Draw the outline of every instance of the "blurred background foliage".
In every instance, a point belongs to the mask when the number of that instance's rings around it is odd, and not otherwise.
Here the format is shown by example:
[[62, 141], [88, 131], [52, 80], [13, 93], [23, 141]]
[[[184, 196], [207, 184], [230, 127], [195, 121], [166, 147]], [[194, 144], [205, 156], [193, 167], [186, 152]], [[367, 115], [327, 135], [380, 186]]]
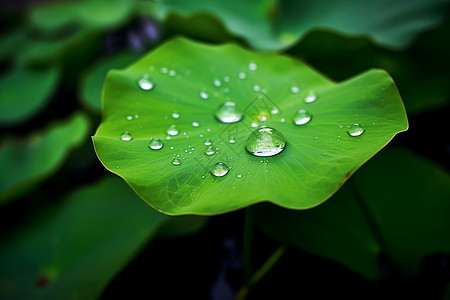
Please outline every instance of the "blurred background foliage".
[[[220, 1], [140, 0], [28, 1], [1, 1], [0, 22], [0, 229], [0, 299], [104, 299], [142, 295], [158, 298], [162, 296], [229, 299], [246, 283], [247, 274], [259, 269], [279, 245], [289, 246], [276, 265], [246, 293], [248, 299], [303, 297], [309, 298], [336, 297], [374, 299], [385, 298], [450, 299], [450, 237], [450, 171], [448, 123], [450, 88], [448, 66], [450, 62], [450, 1], [439, 0], [425, 1], [304, 1], [282, 0]], [[410, 130], [397, 136], [392, 143], [359, 170], [339, 192], [322, 206], [306, 211], [289, 211], [267, 204], [215, 217], [171, 217], [160, 214], [143, 203], [125, 183], [107, 172], [96, 158], [90, 139], [100, 121], [102, 84], [108, 69], [124, 67], [169, 38], [180, 34], [211, 43], [234, 42], [252, 49], [283, 53], [302, 59], [327, 76], [339, 81], [374, 67], [386, 69], [395, 80], [405, 103], [410, 123]]]

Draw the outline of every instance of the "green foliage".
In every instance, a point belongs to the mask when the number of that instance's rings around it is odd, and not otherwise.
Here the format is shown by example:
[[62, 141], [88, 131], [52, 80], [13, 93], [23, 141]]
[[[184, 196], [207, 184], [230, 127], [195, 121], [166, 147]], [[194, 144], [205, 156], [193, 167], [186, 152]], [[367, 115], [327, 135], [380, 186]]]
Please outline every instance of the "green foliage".
[[56, 124], [43, 132], [37, 133], [24, 140], [11, 140], [5, 143], [0, 149], [0, 164], [4, 170], [9, 170], [6, 172], [1, 172], [0, 179], [0, 204], [10, 200], [24, 193], [29, 188], [43, 179], [48, 176], [58, 168], [67, 156], [69, 150], [81, 142], [86, 136], [88, 129], [88, 121], [84, 115], [76, 115], [65, 123], [56, 125]]
[[[373, 70], [339, 84], [331, 82], [301, 62], [286, 57], [249, 52], [234, 45], [208, 46], [176, 38], [125, 70], [111, 72], [105, 84], [104, 95], [104, 118], [94, 138], [97, 154], [106, 168], [124, 178], [141, 197], [157, 209], [170, 214], [217, 214], [266, 200], [291, 208], [301, 209], [313, 207], [330, 197], [355, 170], [389, 142], [395, 134], [408, 128], [402, 102], [390, 77], [383, 71]], [[287, 140], [287, 149], [277, 156], [261, 159], [245, 151], [245, 144], [254, 122], [263, 115], [269, 118], [264, 125], [280, 130]], [[241, 122], [225, 125], [214, 118], [215, 112], [226, 101], [234, 101], [245, 113]], [[221, 160], [232, 168], [228, 175], [215, 179], [208, 170]], [[299, 109], [307, 109], [312, 115], [312, 121], [304, 125], [294, 125], [292, 120]], [[211, 138], [219, 152], [209, 157], [203, 153], [208, 147], [203, 144], [206, 138]], [[142, 90], [137, 83], [146, 73], [155, 86], [152, 90]], [[347, 132], [354, 123], [360, 123], [366, 131], [362, 136], [352, 137]], [[172, 188], [179, 180], [185, 180], [189, 188], [180, 193], [172, 194]], [[164, 140], [164, 147], [160, 150], [149, 149], [150, 137]], [[175, 124], [180, 133], [169, 140], [165, 140], [167, 128]], [[318, 100], [312, 103], [305, 103], [305, 99], [311, 91], [317, 93]], [[123, 142], [120, 138], [122, 132], [130, 132], [134, 140]], [[173, 77], [160, 72], [161, 68], [175, 69], [177, 75]], [[170, 162], [177, 154], [184, 158], [181, 165], [175, 166]], [[253, 62], [257, 65], [257, 70], [249, 70], [248, 65]], [[172, 119], [172, 112], [180, 113], [180, 119]], [[229, 144], [230, 135], [234, 135], [236, 142]], [[130, 120], [126, 117], [139, 114], [139, 118]], [[255, 91], [255, 86], [260, 86], [265, 92]], [[208, 99], [202, 99], [201, 92], [208, 94]], [[291, 87], [299, 88], [299, 92], [292, 93]], [[214, 80], [219, 80], [221, 86], [214, 86]], [[200, 123], [199, 127], [191, 126], [194, 121]], [[238, 78], [241, 71], [246, 79]], [[270, 114], [274, 107], [279, 113]], [[169, 62], [177, 62], [177, 66], [171, 66]], [[237, 180], [237, 174], [244, 175]]]

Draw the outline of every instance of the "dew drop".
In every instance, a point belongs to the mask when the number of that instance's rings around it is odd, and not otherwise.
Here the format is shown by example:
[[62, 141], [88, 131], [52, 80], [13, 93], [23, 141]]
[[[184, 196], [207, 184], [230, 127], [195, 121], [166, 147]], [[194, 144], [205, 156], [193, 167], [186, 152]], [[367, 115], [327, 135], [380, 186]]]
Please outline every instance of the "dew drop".
[[194, 121], [193, 123], [192, 121], [192, 126], [195, 127], [199, 127], [200, 124], [199, 123]]
[[234, 137], [230, 137], [229, 139], [229, 143], [233, 144], [236, 143], [236, 138]]
[[248, 65], [249, 70], [253, 71], [257, 70], [258, 67], [256, 63], [252, 62]]
[[247, 140], [245, 147], [247, 151], [255, 156], [262, 157], [273, 156], [278, 154], [284, 150], [286, 146], [286, 141], [282, 133], [275, 129], [270, 127], [261, 127], [252, 132]]
[[160, 70], [161, 73], [163, 74], [167, 74], [168, 72], [168, 68], [164, 67], [163, 66]]
[[294, 124], [297, 125], [302, 125], [306, 124], [311, 121], [312, 117], [312, 115], [305, 110], [304, 109], [300, 109], [295, 116], [293, 120]]
[[229, 172], [230, 168], [226, 164], [222, 162], [219, 162], [210, 170], [212, 175], [218, 177], [222, 177], [226, 175]]
[[231, 79], [230, 76], [225, 76], [224, 79], [225, 82], [230, 82]]
[[169, 136], [174, 136], [179, 134], [179, 132], [176, 127], [175, 125], [171, 125], [167, 130], [168, 131], [166, 131]]
[[280, 120], [281, 123], [284, 123], [285, 121], [284, 117], [283, 119], [282, 117]]
[[216, 153], [215, 149], [211, 146], [210, 146], [205, 150], [205, 154], [209, 156], [210, 156]]
[[237, 174], [236, 177], [238, 178], [242, 178], [242, 174]]
[[128, 132], [127, 131], [123, 132], [120, 136], [120, 139], [123, 141], [129, 141], [133, 139], [132, 135]]
[[318, 96], [314, 91], [310, 90], [308, 94], [304, 100], [305, 103], [310, 103], [315, 102], [318, 98]]
[[174, 70], [170, 70], [168, 73], [170, 77], [172, 77], [176, 76], [176, 71]]
[[278, 114], [279, 112], [278, 108], [274, 108], [271, 110], [271, 114], [274, 115]]
[[162, 141], [160, 139], [156, 138], [151, 138], [150, 142], [148, 146], [150, 149], [157, 150], [161, 149], [164, 145]]
[[133, 118], [133, 116], [127, 116], [126, 119], [128, 120], [132, 120]]
[[200, 98], [205, 99], [205, 100], [209, 98], [209, 94], [207, 94], [207, 93], [203, 91], [199, 93], [200, 97]]
[[253, 87], [253, 91], [258, 92], [262, 89], [261, 88], [259, 85], [254, 85]]
[[220, 122], [225, 123], [233, 123], [237, 122], [241, 120], [243, 116], [243, 112], [238, 108], [234, 102], [228, 101], [219, 107], [215, 114], [216, 117]]
[[350, 136], [354, 137], [362, 135], [365, 131], [365, 130], [360, 124], [356, 123], [354, 125], [350, 127], [350, 128], [347, 132]]
[[177, 157], [176, 157], [172, 160], [172, 164], [177, 166], [182, 164], [181, 163], [181, 162], [179, 158]]
[[247, 75], [245, 74], [247, 73], [241, 72], [238, 74], [238, 77], [241, 79], [245, 79]]
[[172, 115], [172, 118], [177, 119], [180, 117], [180, 114], [176, 112], [172, 113], [171, 117]]
[[249, 125], [253, 128], [259, 127], [259, 123], [255, 122], [253, 122]]
[[298, 94], [299, 91], [300, 93], [300, 88], [299, 90], [298, 86], [291, 86], [291, 93], [294, 94]]
[[222, 84], [220, 80], [218, 79], [214, 79], [213, 81], [213, 85], [217, 87], [220, 87]]
[[206, 146], [212, 145], [212, 143], [211, 139], [207, 138], [204, 142], [204, 145], [208, 145]]
[[154, 88], [154, 84], [149, 80], [148, 75], [143, 75], [138, 81], [138, 85], [141, 89], [146, 90], [150, 90]]

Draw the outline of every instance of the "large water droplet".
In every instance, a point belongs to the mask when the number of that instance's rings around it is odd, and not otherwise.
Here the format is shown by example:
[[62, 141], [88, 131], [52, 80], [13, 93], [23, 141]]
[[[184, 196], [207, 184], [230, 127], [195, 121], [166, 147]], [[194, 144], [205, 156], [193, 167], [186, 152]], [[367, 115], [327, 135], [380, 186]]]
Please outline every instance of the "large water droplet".
[[246, 150], [252, 154], [260, 157], [273, 156], [278, 154], [284, 150], [286, 146], [286, 141], [282, 133], [275, 129], [270, 127], [261, 127], [252, 132], [247, 140], [246, 145]]
[[226, 175], [229, 172], [230, 168], [226, 164], [222, 162], [219, 162], [210, 170], [212, 175], [218, 177], [222, 177]]
[[318, 95], [313, 91], [311, 89], [308, 94], [305, 99], [304, 98], [305, 103], [310, 103], [314, 102], [318, 99]]
[[257, 70], [258, 67], [256, 63], [252, 62], [248, 65], [249, 70], [253, 71]]
[[365, 130], [360, 124], [356, 123], [354, 125], [350, 127], [350, 128], [347, 132], [350, 136], [354, 137], [362, 135], [365, 131]]
[[150, 80], [149, 81], [148, 75], [144, 75], [138, 80], [138, 84], [141, 89], [145, 90], [149, 90], [153, 89], [154, 85]]
[[162, 148], [164, 145], [162, 141], [160, 139], [156, 138], [152, 138], [149, 143], [148, 147], [154, 150], [158, 150]]
[[219, 108], [215, 114], [216, 118], [223, 123], [233, 123], [237, 122], [241, 120], [243, 116], [243, 112], [238, 108], [234, 102], [228, 101], [230, 102], [226, 102], [221, 106]]
[[302, 125], [306, 124], [311, 121], [312, 117], [312, 115], [305, 110], [304, 109], [300, 109], [295, 116], [293, 120], [295, 125]]
[[181, 164], [181, 162], [179, 158], [177, 157], [176, 157], [172, 160], [172, 164], [177, 166]]
[[209, 156], [210, 156], [216, 153], [215, 149], [211, 146], [210, 146], [205, 150], [205, 154]]
[[127, 131], [123, 132], [120, 136], [120, 139], [124, 141], [129, 141], [133, 139], [132, 135], [128, 132]]
[[175, 125], [171, 125], [167, 130], [168, 131], [166, 131], [169, 136], [174, 136], [179, 134], [179, 132]]
[[211, 139], [207, 138], [204, 142], [204, 145], [208, 145], [206, 146], [212, 145], [212, 143]]
[[201, 98], [206, 100], [207, 99], [209, 98], [209, 94], [205, 93], [207, 92], [201, 91], [203, 92], [199, 92], [201, 93], [199, 94]]

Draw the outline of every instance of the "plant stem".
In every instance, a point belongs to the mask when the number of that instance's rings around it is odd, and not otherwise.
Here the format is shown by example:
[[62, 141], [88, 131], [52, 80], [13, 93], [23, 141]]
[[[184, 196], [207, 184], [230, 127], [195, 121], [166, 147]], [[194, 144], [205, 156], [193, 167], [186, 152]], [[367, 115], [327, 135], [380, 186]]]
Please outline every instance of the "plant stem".
[[285, 252], [287, 247], [283, 245], [278, 247], [266, 261], [253, 275], [250, 279], [237, 293], [234, 300], [242, 300], [246, 298], [251, 287], [253, 285], [259, 282], [278, 261], [282, 256]]

